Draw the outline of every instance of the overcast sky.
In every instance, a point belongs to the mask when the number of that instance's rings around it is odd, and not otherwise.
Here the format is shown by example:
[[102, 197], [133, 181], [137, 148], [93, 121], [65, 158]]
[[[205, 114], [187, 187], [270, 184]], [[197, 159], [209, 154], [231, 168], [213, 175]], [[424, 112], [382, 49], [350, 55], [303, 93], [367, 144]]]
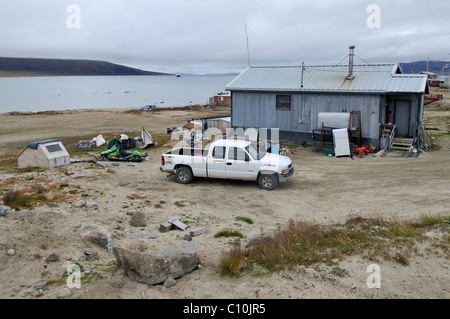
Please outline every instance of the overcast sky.
[[246, 25], [251, 65], [338, 63], [348, 55], [348, 45], [355, 45], [356, 62], [403, 62], [417, 60], [450, 58], [450, 0], [398, 0], [392, 1], [334, 0], [139, 0], [2, 0], [0, 4], [0, 56], [9, 57], [66, 58], [103, 60], [153, 71], [176, 73], [225, 73], [240, 72], [248, 66]]

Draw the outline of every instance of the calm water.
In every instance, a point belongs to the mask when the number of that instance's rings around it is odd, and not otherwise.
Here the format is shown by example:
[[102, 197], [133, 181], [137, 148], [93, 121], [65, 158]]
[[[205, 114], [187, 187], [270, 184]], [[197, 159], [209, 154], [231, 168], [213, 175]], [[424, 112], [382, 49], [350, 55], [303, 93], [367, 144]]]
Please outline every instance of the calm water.
[[208, 102], [210, 97], [225, 90], [225, 86], [234, 79], [236, 75], [206, 76], [182, 76], [178, 78], [174, 76], [75, 76], [53, 77], [24, 77], [0, 78], [0, 113], [15, 111], [31, 111], [31, 112], [88, 108], [125, 108], [134, 107], [138, 108], [150, 104], [155, 104], [159, 107], [181, 106]]

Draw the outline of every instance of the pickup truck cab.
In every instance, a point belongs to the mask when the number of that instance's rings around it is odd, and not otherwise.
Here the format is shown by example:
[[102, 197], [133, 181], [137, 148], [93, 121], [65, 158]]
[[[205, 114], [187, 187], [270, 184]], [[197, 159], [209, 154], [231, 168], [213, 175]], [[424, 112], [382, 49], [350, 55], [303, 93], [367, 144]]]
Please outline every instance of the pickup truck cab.
[[258, 147], [249, 141], [230, 139], [221, 139], [210, 144], [208, 149], [183, 147], [177, 148], [162, 154], [160, 170], [166, 172], [175, 173], [177, 181], [184, 184], [190, 183], [194, 177], [200, 177], [257, 181], [260, 187], [267, 190], [272, 190], [276, 188], [279, 182], [285, 182], [293, 175], [294, 171], [292, 164], [291, 159], [286, 156], [276, 154], [268, 153]]

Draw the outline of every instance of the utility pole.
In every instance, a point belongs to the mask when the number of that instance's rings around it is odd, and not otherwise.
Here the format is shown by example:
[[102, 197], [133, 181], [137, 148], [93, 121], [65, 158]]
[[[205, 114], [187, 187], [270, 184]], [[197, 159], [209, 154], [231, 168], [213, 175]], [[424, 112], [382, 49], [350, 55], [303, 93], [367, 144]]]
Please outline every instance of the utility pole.
[[249, 68], [251, 66], [250, 59], [249, 45], [248, 41], [247, 26], [245, 23], [246, 42], [247, 44], [247, 50], [248, 60], [248, 64]]
[[412, 68], [412, 74], [414, 74], [414, 61], [411, 62]]

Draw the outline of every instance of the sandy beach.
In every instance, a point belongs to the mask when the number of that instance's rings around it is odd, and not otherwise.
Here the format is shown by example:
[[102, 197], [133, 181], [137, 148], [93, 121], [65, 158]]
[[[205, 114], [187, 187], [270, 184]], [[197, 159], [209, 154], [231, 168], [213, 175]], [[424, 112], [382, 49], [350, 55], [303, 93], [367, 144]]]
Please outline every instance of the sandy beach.
[[[332, 265], [321, 263], [274, 272], [250, 270], [237, 277], [220, 276], [219, 269], [220, 257], [236, 243], [236, 238], [213, 238], [216, 233], [225, 229], [236, 229], [246, 236], [240, 240], [243, 248], [253, 239], [274, 234], [292, 220], [324, 225], [335, 225], [352, 210], [357, 210], [365, 218], [383, 218], [387, 220], [410, 221], [425, 215], [449, 215], [450, 175], [450, 135], [444, 133], [449, 130], [450, 109], [431, 106], [425, 112], [428, 126], [436, 128], [433, 142], [440, 146], [435, 150], [422, 153], [418, 157], [376, 156], [369, 154], [362, 158], [339, 158], [324, 156], [298, 143], [288, 142], [296, 174], [274, 191], [264, 191], [253, 182], [199, 179], [188, 185], [178, 184], [174, 177], [159, 171], [161, 154], [175, 144], [166, 133], [167, 128], [181, 127], [192, 118], [229, 115], [228, 108], [167, 109], [154, 112], [139, 112], [123, 109], [104, 109], [30, 113], [14, 113], [0, 114], [0, 201], [11, 191], [39, 192], [46, 198], [35, 203], [32, 208], [23, 208], [0, 218], [0, 299], [52, 299], [56, 298], [107, 299], [301, 299], [369, 298], [390, 299], [450, 299], [449, 224], [439, 230], [429, 229], [426, 239], [414, 243], [406, 265], [381, 257], [374, 261], [363, 255], [348, 256]], [[111, 233], [117, 246], [128, 245], [128, 233], [157, 233], [156, 238], [138, 238], [139, 243], [150, 252], [158, 252], [184, 241], [180, 238], [186, 231], [174, 230], [164, 233], [158, 231], [159, 225], [174, 216], [179, 216], [190, 230], [205, 226], [206, 231], [192, 239], [197, 249], [201, 267], [177, 279], [175, 286], [149, 285], [132, 281], [121, 268], [115, 269], [115, 258], [112, 252], [84, 242], [79, 235], [82, 225], [98, 224]], [[99, 134], [109, 140], [123, 133], [131, 137], [139, 135], [143, 126], [159, 144], [144, 151], [149, 153], [149, 160], [138, 163], [106, 163], [106, 168], [96, 166], [89, 156], [100, 153], [95, 151], [88, 154], [75, 150], [78, 140], [91, 139]], [[54, 169], [21, 171], [17, 167], [16, 156], [29, 142], [60, 138], [73, 158], [87, 160]], [[79, 288], [68, 289], [65, 282], [54, 283], [64, 274], [66, 261], [78, 261], [92, 277]], [[378, 264], [381, 272], [381, 288], [370, 288], [367, 284], [369, 265]], [[138, 210], [146, 215], [146, 226], [131, 226], [129, 217]], [[98, 259], [87, 261], [85, 251], [89, 248], [98, 253]], [[235, 220], [238, 215], [253, 219], [253, 224]], [[52, 253], [59, 255], [56, 261], [45, 260]], [[86, 207], [86, 201], [95, 202], [96, 206]], [[40, 288], [35, 285], [43, 282], [48, 283]]]

